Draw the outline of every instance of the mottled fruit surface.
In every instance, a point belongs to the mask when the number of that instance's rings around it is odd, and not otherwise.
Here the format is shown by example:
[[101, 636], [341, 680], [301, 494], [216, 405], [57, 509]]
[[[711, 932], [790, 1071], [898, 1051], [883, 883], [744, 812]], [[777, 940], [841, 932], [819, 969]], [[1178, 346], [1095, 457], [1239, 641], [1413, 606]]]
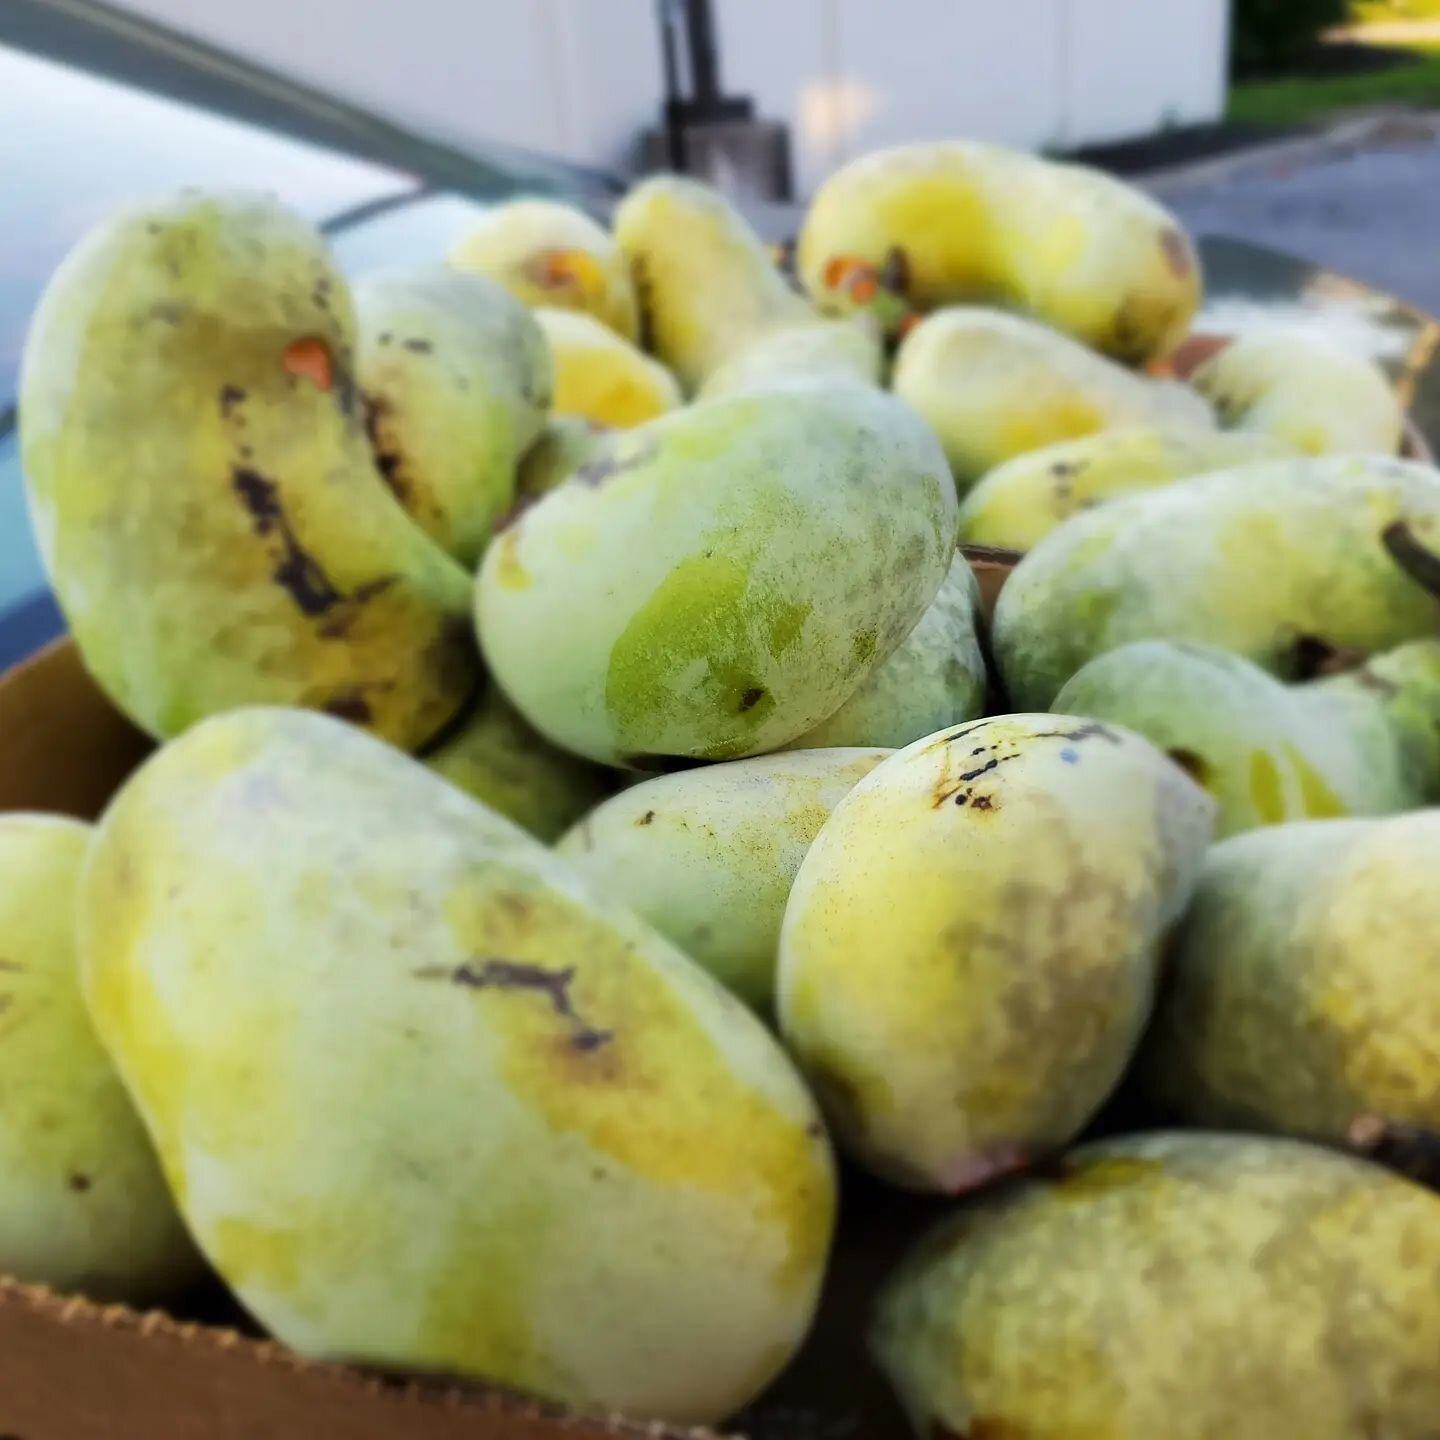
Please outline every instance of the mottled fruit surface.
[[1386, 376], [1373, 361], [1311, 334], [1262, 330], [1242, 336], [1224, 348], [1191, 376], [1194, 387], [1211, 401], [1223, 426], [1274, 437], [1310, 454], [1376, 453], [1392, 455], [1399, 449], [1404, 429], [1404, 412]]
[[574, 416], [599, 426], [621, 428], [639, 424], [678, 407], [683, 401], [678, 385], [667, 368], [589, 316], [570, 311], [541, 309], [535, 312], [550, 352], [555, 375], [554, 413], [559, 416]]
[[937, 595], [909, 636], [836, 712], [790, 744], [790, 749], [869, 745], [900, 748], [946, 727], [979, 717], [985, 710], [987, 675], [978, 633], [980, 594], [974, 574], [963, 555], [957, 554]]
[[896, 1276], [875, 1317], [871, 1346], [910, 1412], [916, 1436], [1008, 1440], [1275, 1440], [1281, 1436], [1321, 1440], [1431, 1440], [1440, 1408], [1440, 1198], [1368, 1162], [1292, 1141], [1235, 1136], [1161, 1133], [1091, 1145], [1060, 1161], [1054, 1170], [961, 1210], [926, 1239]]
[[835, 807], [801, 865], [788, 902], [781, 939], [778, 1004], [782, 1032], [831, 1117], [837, 1139], [866, 1168], [909, 1188], [954, 1192], [971, 1189], [1068, 1143], [1086, 1124], [1119, 1081], [1150, 1012], [1159, 938], [1183, 907], [1211, 833], [1213, 805], [1176, 765], [1132, 733], [1071, 717], [1012, 714], [953, 728], [908, 747], [882, 763]]
[[573, 206], [539, 197], [498, 204], [450, 251], [449, 263], [457, 269], [482, 273], [506, 287], [527, 306], [571, 310], [592, 316], [629, 342], [637, 340], [639, 329], [637, 305], [629, 268], [608, 231], [586, 213]]
[[948, 304], [979, 302], [1017, 309], [1122, 362], [1137, 363], [1168, 351], [1183, 338], [1202, 297], [1202, 277], [1194, 247], [1174, 216], [1141, 191], [1100, 172], [982, 143], [944, 140], [876, 151], [844, 166], [819, 187], [799, 235], [798, 268], [808, 291], [826, 310], [869, 310], [897, 329], [909, 314]]
[[1140, 375], [1031, 320], [975, 306], [942, 309], [912, 328], [896, 356], [893, 390], [925, 418], [940, 438], [962, 493], [993, 468], [1043, 447], [1120, 427], [1167, 425], [1204, 432], [1214, 427], [1207, 403], [1186, 387]]
[[792, 881], [814, 837], [835, 805], [890, 752], [874, 748], [818, 750], [757, 757], [649, 779], [608, 800], [567, 834], [557, 848], [599, 891], [624, 903], [760, 1012], [768, 1015], [773, 1006], [780, 928]]
[[1267, 436], [1194, 429], [1135, 426], [1106, 431], [1023, 453], [989, 471], [964, 498], [960, 512], [961, 543], [1026, 551], [1069, 518], [1127, 493], [1158, 488], [1199, 475], [1259, 461], [1283, 458], [1291, 448]]
[[57, 816], [13, 813], [0, 816], [0, 1149], [0, 1274], [101, 1300], [147, 1305], [173, 1298], [201, 1276], [202, 1265], [176, 1213], [145, 1131], [86, 1014], [76, 974], [75, 894], [89, 841], [89, 827]]
[[444, 742], [424, 754], [427, 767], [545, 843], [551, 843], [614, 790], [615, 774], [555, 747], [536, 733], [492, 685], [472, 712]]
[[480, 276], [437, 267], [379, 275], [355, 287], [359, 323], [358, 372], [376, 464], [398, 500], [430, 536], [468, 566], [476, 562], [497, 521], [513, 504], [518, 461], [541, 431], [552, 396], [552, 367], [543, 334], [529, 312], [502, 287]]
[[308, 1355], [479, 1377], [574, 1405], [676, 1420], [712, 1420], [739, 1408], [782, 1368], [810, 1323], [832, 1227], [835, 1177], [814, 1105], [778, 1046], [745, 1007], [622, 906], [597, 894], [549, 850], [394, 749], [326, 718], [291, 710], [244, 710], [210, 720], [158, 754], [127, 785], [100, 825], [81, 893], [82, 973], [92, 1015], [143, 1115], [193, 1235], [238, 1297], [283, 1342]]
[[699, 399], [801, 381], [846, 382], [880, 385], [885, 367], [878, 327], [861, 320], [814, 320], [784, 328], [766, 331], [712, 371], [699, 391]]
[[62, 263], [42, 298], [26, 344], [21, 382], [23, 464], [38, 545], [87, 668], [121, 710], [154, 735], [171, 736], [211, 713], [253, 703], [286, 703], [331, 711], [410, 749], [434, 735], [469, 697], [477, 678], [466, 573], [413, 523], [387, 488], [370, 449], [354, 369], [355, 318], [348, 290], [318, 234], [297, 216], [262, 198], [186, 192], [174, 200], [121, 213], [89, 235]]
[[1377, 657], [1347, 673], [1298, 685], [1285, 685], [1250, 661], [1211, 646], [1163, 641], [1138, 641], [1109, 651], [1086, 664], [1059, 690], [1053, 709], [1128, 726], [1163, 749], [1212, 794], [1219, 806], [1217, 833], [1222, 836], [1292, 820], [1391, 813], [1440, 800], [1440, 640], [1417, 640]]
[[615, 238], [631, 269], [639, 302], [642, 344], [668, 366], [688, 391], [693, 392], [723, 363], [767, 331], [816, 320], [815, 308], [793, 290], [775, 265], [769, 251], [747, 220], [717, 189], [696, 180], [659, 175], [632, 188], [615, 213]]
[[529, 721], [555, 742], [598, 761], [645, 770], [672, 768], [676, 760], [737, 758], [778, 748], [834, 712], [913, 629], [936, 594], [953, 554], [956, 499], [938, 446], [919, 418], [898, 401], [869, 387], [817, 385], [706, 401], [639, 427], [598, 438], [591, 454], [565, 482], [518, 516], [487, 552], [477, 584], [477, 616], [484, 652], [500, 685]]
[[1388, 819], [1295, 823], [1241, 837], [1214, 848], [1170, 954], [1166, 983], [1140, 1071], [1147, 1090], [1170, 1114], [1191, 1124], [1265, 1130], [1343, 1142], [1356, 1121], [1368, 1116], [1440, 1130], [1440, 970], [1436, 964], [1440, 903], [1434, 880], [1440, 860], [1440, 811], [1428, 810]]
[[1399, 561], [1440, 549], [1440, 475], [1428, 467], [1383, 458], [1333, 457], [1242, 467], [1119, 500], [1066, 522], [1026, 556], [1008, 579], [995, 611], [994, 650], [1014, 704], [1048, 706], [1066, 680], [1092, 658], [1129, 641], [1153, 638], [1207, 643], [1243, 656], [1282, 677], [1297, 677], [1319, 656], [1352, 650], [1370, 654], [1435, 631], [1437, 603]]

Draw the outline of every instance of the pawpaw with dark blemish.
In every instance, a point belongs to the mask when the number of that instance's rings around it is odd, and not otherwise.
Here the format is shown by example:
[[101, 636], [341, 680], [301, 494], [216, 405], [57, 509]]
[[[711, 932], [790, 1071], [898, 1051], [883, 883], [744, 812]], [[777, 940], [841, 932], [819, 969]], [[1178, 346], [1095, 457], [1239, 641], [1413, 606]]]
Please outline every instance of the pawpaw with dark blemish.
[[837, 171], [818, 189], [805, 218], [798, 241], [798, 268], [807, 290], [822, 307], [839, 313], [871, 307], [897, 329], [896, 290], [920, 312], [955, 303], [994, 304], [1021, 311], [1124, 363], [1137, 364], [1167, 352], [1184, 337], [1203, 294], [1200, 266], [1192, 244], [1172, 215], [1142, 191], [1100, 172], [978, 142], [949, 141], [901, 146], [868, 154]]
[[1083, 667], [1058, 693], [1053, 708], [1064, 713], [1093, 716], [1128, 727], [1170, 752], [1218, 800], [1220, 836], [1282, 821], [1385, 814], [1440, 803], [1440, 639], [1414, 640], [1340, 675], [1288, 686], [1251, 662], [1208, 645], [1143, 640], [1108, 651]]
[[[518, 464], [543, 428], [552, 387], [552, 369], [545, 339], [532, 315], [501, 286], [482, 276], [435, 266], [381, 274], [357, 285], [359, 381], [369, 406], [369, 433], [379, 465], [400, 502], [426, 533], [468, 567], [476, 564], [498, 521], [514, 502]], [[380, 344], [378, 336], [392, 332], [409, 337], [401, 346]]]
[[1071, 1142], [1113, 1093], [1150, 1014], [1162, 935], [1183, 909], [1212, 831], [1214, 803], [1152, 745], [1132, 733], [1067, 717], [1011, 715], [945, 730], [892, 754], [838, 802], [807, 852], [792, 886], [781, 934], [777, 1005], [781, 1031], [804, 1071], [847, 1080], [848, 1104], [830, 1115], [837, 1141], [859, 1164], [892, 1183], [920, 1191], [954, 1193], [975, 1188]]
[[98, 828], [79, 899], [83, 984], [93, 1021], [147, 1124], [192, 1235], [243, 1304], [281, 1341], [309, 1356], [469, 1377], [584, 1409], [680, 1422], [713, 1423], [747, 1403], [788, 1361], [811, 1324], [836, 1212], [835, 1170], [816, 1107], [781, 1048], [755, 1017], [655, 931], [506, 819], [357, 728], [300, 709], [252, 708], [209, 719], [159, 751], [131, 779]]
[[22, 450], [32, 518], [53, 586], [90, 672], [120, 708], [150, 733], [166, 738], [213, 712], [262, 701], [321, 708], [361, 688], [371, 699], [370, 727], [408, 748], [436, 733], [467, 698], [477, 677], [473, 640], [453, 623], [467, 609], [468, 577], [407, 518], [375, 468], [354, 383], [355, 320], [349, 292], [316, 231], [270, 200], [188, 192], [175, 200], [123, 212], [82, 240], [51, 279], [32, 324], [22, 366]]

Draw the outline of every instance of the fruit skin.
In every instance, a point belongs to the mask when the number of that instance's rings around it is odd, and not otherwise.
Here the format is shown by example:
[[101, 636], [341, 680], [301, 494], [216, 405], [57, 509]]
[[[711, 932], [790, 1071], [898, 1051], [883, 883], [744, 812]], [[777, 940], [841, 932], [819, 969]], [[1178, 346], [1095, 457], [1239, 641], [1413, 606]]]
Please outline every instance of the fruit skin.
[[1404, 412], [1384, 373], [1368, 358], [1348, 352], [1316, 336], [1280, 331], [1257, 331], [1231, 342], [1191, 375], [1191, 384], [1213, 403], [1222, 426], [1272, 436], [1312, 455], [1352, 453], [1396, 454], [1404, 434]]
[[901, 750], [877, 767], [835, 807], [800, 866], [787, 906], [780, 947], [778, 1009], [782, 1033], [829, 1115], [837, 1142], [865, 1168], [905, 1188], [956, 1193], [981, 1185], [1072, 1141], [1113, 1090], [1133, 1052], [1151, 1008], [1158, 940], [1183, 907], [1210, 836], [1214, 805], [1179, 769], [1138, 736], [1079, 718], [1011, 714], [952, 728]]
[[175, 1297], [200, 1278], [203, 1268], [169, 1197], [148, 1138], [86, 1015], [76, 975], [75, 893], [90, 834], [89, 826], [50, 815], [10, 813], [0, 817], [0, 1090], [6, 1097], [0, 1128], [0, 1274], [97, 1299], [147, 1305]]
[[845, 166], [825, 182], [814, 197], [798, 239], [798, 268], [806, 289], [823, 308], [840, 312], [866, 307], [897, 321], [907, 312], [957, 303], [986, 303], [1024, 311], [1086, 345], [1132, 364], [1166, 353], [1184, 337], [1201, 299], [1203, 278], [1193, 246], [1174, 216], [1139, 191], [1100, 172], [974, 142], [947, 141], [903, 146], [872, 153]]
[[892, 384], [895, 394], [915, 408], [939, 435], [962, 495], [994, 467], [1046, 446], [1123, 426], [1166, 424], [1203, 432], [1214, 427], [1207, 404], [1185, 386], [1137, 375], [1036, 322], [996, 310], [956, 306], [934, 313], [910, 330], [897, 353]]
[[1083, 667], [1059, 691], [1052, 709], [1127, 726], [1172, 755], [1219, 802], [1218, 836], [1293, 820], [1397, 812], [1440, 801], [1440, 640], [1414, 641], [1377, 657], [1350, 673], [1288, 687], [1251, 662], [1213, 647], [1163, 641], [1139, 641], [1102, 654]]
[[1345, 1440], [1368, 1434], [1392, 1440], [1429, 1440], [1440, 1405], [1440, 1302], [1440, 1198], [1374, 1164], [1299, 1142], [1229, 1135], [1156, 1133], [1088, 1145], [1061, 1161], [1055, 1174], [1024, 1181], [963, 1208], [928, 1236], [895, 1276], [879, 1305], [871, 1333], [871, 1351], [897, 1388], [918, 1436], [1025, 1436], [1104, 1440], [1272, 1440], [1281, 1436]]
[[611, 798], [569, 832], [556, 847], [598, 891], [625, 904], [761, 1014], [772, 1010], [780, 929], [791, 882], [811, 842], [836, 803], [890, 752], [883, 749], [845, 748], [769, 755], [652, 778]]
[[1343, 1142], [1357, 1119], [1369, 1115], [1440, 1131], [1440, 991], [1432, 945], [1440, 915], [1433, 879], [1440, 856], [1440, 811], [1427, 810], [1385, 819], [1292, 823], [1233, 839], [1211, 850], [1191, 907], [1171, 946], [1161, 1001], [1137, 1072], [1148, 1096], [1183, 1123], [1266, 1131]]
[[530, 503], [557, 487], [582, 465], [592, 452], [604, 429], [578, 417], [552, 414], [541, 433], [522, 459], [517, 475], [517, 501], [522, 505]]
[[957, 553], [934, 600], [906, 639], [837, 711], [788, 745], [789, 749], [813, 749], [834, 746], [878, 746], [897, 749], [949, 726], [979, 717], [985, 709], [987, 672], [977, 630], [981, 603], [978, 583], [965, 557]]
[[1013, 704], [1034, 708], [1051, 705], [1064, 682], [1093, 657], [1131, 641], [1152, 638], [1206, 643], [1246, 657], [1282, 678], [1300, 674], [1306, 656], [1317, 649], [1377, 652], [1435, 631], [1435, 602], [1405, 573], [1392, 554], [1398, 543], [1440, 549], [1440, 475], [1427, 467], [1383, 458], [1331, 457], [1243, 467], [1120, 499], [1068, 521], [1027, 555], [1009, 577], [994, 612], [993, 648]]
[[719, 191], [698, 181], [663, 175], [634, 186], [619, 206], [614, 217], [614, 236], [631, 269], [640, 306], [642, 344], [668, 366], [691, 394], [725, 361], [767, 330], [811, 322], [818, 318], [813, 307], [787, 283], [758, 234]]
[[1293, 452], [1284, 442], [1260, 435], [1140, 426], [1105, 431], [1021, 454], [985, 474], [962, 501], [959, 534], [964, 544], [1027, 551], [1070, 517], [1124, 494], [1155, 488], [1239, 465], [1283, 458]]
[[939, 447], [917, 416], [885, 393], [859, 386], [809, 386], [703, 402], [634, 429], [600, 437], [590, 458], [565, 483], [519, 515], [486, 554], [477, 585], [477, 617], [483, 648], [497, 681], [529, 722], [558, 745], [601, 762], [645, 770], [672, 768], [677, 759], [731, 759], [778, 748], [834, 712], [913, 629], [938, 589], [954, 549], [955, 500]]
[[513, 503], [518, 461], [542, 430], [552, 393], [552, 369], [543, 333], [528, 311], [503, 288], [484, 278], [437, 267], [379, 275], [359, 283], [354, 291], [359, 325], [358, 378], [365, 397], [367, 425], [381, 473], [409, 514], [433, 539], [468, 567], [474, 567], [497, 521]]
[[614, 775], [555, 747], [537, 735], [495, 687], [491, 685], [474, 710], [454, 734], [424, 756], [426, 767], [522, 828], [543, 843], [551, 843], [614, 790]]
[[636, 298], [628, 267], [609, 232], [580, 209], [556, 201], [531, 198], [496, 205], [450, 252], [447, 262], [456, 269], [481, 273], [501, 284], [528, 307], [571, 310], [591, 316], [628, 342], [636, 342], [639, 332]]
[[578, 417], [604, 427], [631, 427], [679, 407], [684, 401], [675, 379], [665, 367], [589, 316], [570, 311], [541, 309], [534, 312], [549, 348], [555, 375], [554, 410], [558, 415]]
[[125, 786], [98, 829], [81, 896], [82, 975], [95, 1021], [139, 1106], [194, 1235], [244, 1305], [285, 1343], [306, 1354], [476, 1376], [578, 1406], [681, 1420], [707, 1420], [734, 1410], [775, 1375], [809, 1324], [832, 1228], [835, 1175], [814, 1105], [778, 1046], [746, 1009], [623, 907], [595, 894], [547, 849], [398, 752], [321, 716], [261, 708], [213, 718], [158, 754]]
[[821, 320], [763, 333], [710, 373], [696, 397], [704, 399], [802, 381], [879, 385], [883, 383], [884, 361], [878, 328], [861, 320]]
[[172, 736], [209, 713], [266, 700], [331, 709], [408, 748], [436, 733], [469, 696], [478, 674], [466, 612], [467, 575], [408, 519], [374, 467], [352, 374], [355, 325], [349, 295], [318, 234], [295, 215], [262, 198], [188, 192], [174, 200], [121, 213], [80, 242], [47, 286], [27, 340], [21, 382], [23, 463], [38, 546], [88, 669], [120, 709], [153, 735]]

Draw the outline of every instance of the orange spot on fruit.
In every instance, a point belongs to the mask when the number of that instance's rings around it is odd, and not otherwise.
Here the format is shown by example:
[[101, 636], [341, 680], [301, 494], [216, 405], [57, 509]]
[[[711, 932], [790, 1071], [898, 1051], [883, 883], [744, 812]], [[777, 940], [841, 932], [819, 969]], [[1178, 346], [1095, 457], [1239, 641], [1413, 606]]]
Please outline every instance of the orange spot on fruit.
[[334, 365], [330, 350], [323, 340], [316, 337], [304, 337], [289, 344], [283, 353], [282, 362], [287, 372], [310, 381], [323, 391], [327, 392], [332, 388], [334, 380]]

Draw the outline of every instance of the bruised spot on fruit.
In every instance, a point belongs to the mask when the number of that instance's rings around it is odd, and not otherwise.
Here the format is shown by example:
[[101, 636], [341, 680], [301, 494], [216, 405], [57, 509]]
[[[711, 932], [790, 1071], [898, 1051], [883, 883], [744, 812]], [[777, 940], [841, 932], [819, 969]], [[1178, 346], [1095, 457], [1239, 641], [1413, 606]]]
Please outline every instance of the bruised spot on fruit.
[[1000, 808], [995, 802], [993, 797], [989, 795], [980, 795], [972, 798], [970, 802], [970, 809], [984, 813], [996, 811]]
[[246, 393], [244, 389], [238, 386], [226, 383], [219, 392], [219, 411], [222, 418], [229, 418], [236, 407], [246, 400]]
[[1192, 750], [1181, 747], [1167, 749], [1167, 755], [1196, 782], [1203, 786], [1207, 784], [1211, 771], [1210, 763], [1200, 754]]
[[595, 1050], [614, 1039], [614, 1031], [595, 1028], [582, 1018], [575, 1009], [570, 991], [575, 977], [574, 966], [561, 969], [500, 959], [486, 959], [478, 962], [465, 962], [453, 968], [427, 966], [414, 971], [415, 977], [426, 979], [447, 979], [461, 987], [476, 990], [528, 991], [544, 995], [556, 1016], [566, 1021], [570, 1027], [569, 1044], [581, 1053]]
[[364, 696], [356, 691], [350, 690], [333, 696], [322, 707], [324, 712], [337, 718], [361, 726], [368, 725], [373, 718], [371, 708]]
[[638, 826], [647, 826], [653, 823], [657, 813], [652, 809], [644, 812], [634, 823]]
[[284, 512], [275, 483], [253, 469], [236, 466], [231, 471], [232, 486], [251, 516], [256, 535], [263, 537], [274, 535], [281, 541], [282, 553], [271, 576], [291, 597], [298, 608], [308, 616], [322, 615], [344, 599], [318, 563], [298, 541]]
[[887, 252], [879, 276], [880, 281], [884, 288], [893, 294], [902, 295], [907, 291], [910, 278], [910, 267], [906, 251], [901, 246], [892, 246]]
[[1440, 598], [1440, 555], [1421, 542], [1405, 519], [1397, 519], [1385, 528], [1380, 538], [1386, 551], [1405, 573], [1432, 596]]
[[433, 353], [433, 345], [429, 340], [422, 338], [411, 338], [403, 341], [403, 348], [413, 353], [427, 355]]
[[405, 470], [403, 453], [391, 438], [390, 422], [393, 415], [392, 408], [383, 397], [363, 396], [361, 401], [364, 428], [371, 447], [377, 469], [388, 487], [400, 502], [409, 509], [413, 499], [413, 488]]
[[1440, 1190], [1440, 1132], [1401, 1122], [1376, 1114], [1361, 1114], [1351, 1123], [1346, 1139], [1351, 1148], [1391, 1170], [1434, 1190]]
[[522, 273], [527, 280], [543, 288], [584, 298], [596, 296], [603, 288], [603, 272], [595, 258], [583, 250], [565, 249], [549, 249], [536, 252], [523, 264]]
[[92, 1187], [93, 1182], [90, 1176], [77, 1172], [70, 1175], [68, 1179], [69, 1188], [76, 1193], [87, 1193]]
[[335, 377], [335, 367], [330, 350], [325, 341], [317, 337], [307, 336], [291, 342], [285, 349], [282, 356], [283, 367], [288, 373], [310, 381], [323, 391], [328, 392], [333, 388]]
[[752, 686], [743, 691], [741, 695], [738, 708], [741, 713], [750, 711], [766, 697], [767, 691], [762, 686]]
[[1194, 263], [1192, 249], [1188, 240], [1184, 234], [1175, 228], [1168, 228], [1161, 232], [1160, 243], [1170, 269], [1177, 279], [1184, 280], [1189, 278], [1194, 268]]

